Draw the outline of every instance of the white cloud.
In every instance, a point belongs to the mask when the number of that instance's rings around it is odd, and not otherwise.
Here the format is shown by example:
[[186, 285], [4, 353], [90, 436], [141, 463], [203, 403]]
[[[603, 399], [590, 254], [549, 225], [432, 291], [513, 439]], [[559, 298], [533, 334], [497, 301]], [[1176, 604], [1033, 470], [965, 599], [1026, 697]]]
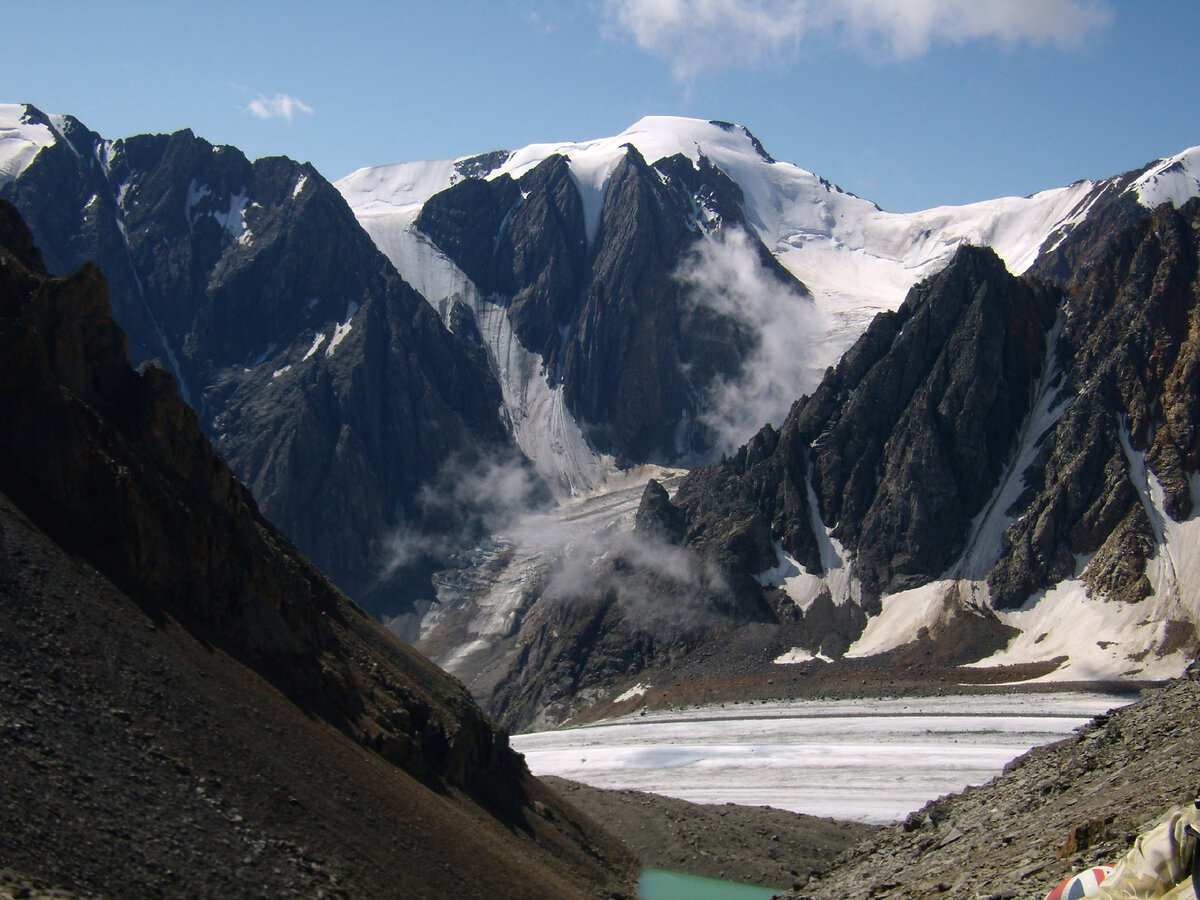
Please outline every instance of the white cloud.
[[258, 118], [267, 119], [281, 118], [291, 122], [297, 113], [312, 115], [315, 110], [294, 96], [280, 93], [268, 98], [261, 94], [249, 103], [245, 110]]
[[550, 499], [546, 488], [524, 459], [499, 455], [493, 458], [474, 461], [459, 457], [451, 457], [432, 480], [422, 488], [415, 499], [413, 512], [418, 513], [416, 522], [400, 525], [383, 542], [381, 564], [382, 579], [389, 578], [399, 569], [426, 558], [444, 558], [470, 547], [483, 536], [511, 529], [524, 520], [536, 521]]
[[811, 299], [764, 267], [752, 239], [740, 228], [726, 228], [701, 243], [683, 260], [674, 277], [686, 288], [685, 300], [741, 322], [755, 338], [756, 346], [735, 378], [719, 381], [709, 389], [708, 408], [701, 419], [716, 434], [716, 451], [731, 452], [746, 441], [766, 422], [779, 427], [794, 401], [817, 384], [824, 370], [813, 350], [813, 336], [826, 332], [828, 324]]
[[1003, 43], [1075, 45], [1109, 24], [1113, 16], [1106, 0], [837, 0], [606, 0], [608, 12], [642, 49], [668, 60], [675, 78], [686, 80], [701, 74], [736, 67], [754, 67], [797, 57], [802, 41], [811, 36], [839, 38], [872, 55], [903, 59], [919, 56], [938, 43], [961, 43], [974, 40], [997, 40]]

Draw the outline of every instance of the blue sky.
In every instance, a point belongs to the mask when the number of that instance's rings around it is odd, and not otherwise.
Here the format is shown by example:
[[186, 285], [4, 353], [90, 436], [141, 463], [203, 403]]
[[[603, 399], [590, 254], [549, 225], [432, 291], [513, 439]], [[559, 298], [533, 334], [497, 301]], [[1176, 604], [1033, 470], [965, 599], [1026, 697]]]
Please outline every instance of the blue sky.
[[0, 56], [0, 102], [30, 102], [51, 113], [70, 113], [107, 138], [188, 128], [215, 143], [235, 144], [252, 157], [279, 154], [312, 162], [332, 181], [362, 166], [463, 155], [545, 141], [582, 140], [616, 134], [646, 114], [726, 119], [747, 125], [774, 156], [807, 168], [894, 212], [1028, 193], [1085, 178], [1102, 178], [1200, 143], [1200, 0], [593, 0], [576, 3], [523, 0], [416, 2], [81, 2], [6, 0], [4, 52]]

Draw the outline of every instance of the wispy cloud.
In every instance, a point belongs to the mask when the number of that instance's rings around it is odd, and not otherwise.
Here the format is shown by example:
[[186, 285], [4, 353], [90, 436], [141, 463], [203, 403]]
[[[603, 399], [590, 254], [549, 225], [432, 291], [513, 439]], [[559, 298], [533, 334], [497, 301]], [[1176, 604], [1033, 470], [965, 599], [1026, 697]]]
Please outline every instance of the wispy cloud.
[[267, 97], [261, 94], [250, 102], [244, 109], [251, 114], [262, 119], [283, 119], [290, 122], [298, 112], [311, 116], [314, 112], [313, 108], [290, 94], [277, 93], [272, 97]]
[[811, 337], [826, 331], [829, 323], [796, 285], [789, 285], [764, 267], [752, 239], [740, 228], [725, 228], [696, 246], [682, 261], [674, 276], [685, 288], [685, 301], [739, 321], [754, 337], [757, 344], [735, 379], [720, 380], [709, 388], [708, 407], [701, 420], [714, 432], [717, 452], [733, 452], [767, 422], [780, 426], [795, 399], [816, 386], [823, 371]]
[[677, 80], [689, 80], [703, 73], [784, 62], [798, 57], [804, 39], [817, 36], [841, 40], [874, 57], [899, 60], [920, 56], [936, 44], [956, 44], [977, 40], [994, 40], [1007, 44], [1076, 46], [1113, 20], [1108, 0], [839, 0], [835, 3], [828, 0], [605, 0], [609, 16], [645, 50], [668, 61]]

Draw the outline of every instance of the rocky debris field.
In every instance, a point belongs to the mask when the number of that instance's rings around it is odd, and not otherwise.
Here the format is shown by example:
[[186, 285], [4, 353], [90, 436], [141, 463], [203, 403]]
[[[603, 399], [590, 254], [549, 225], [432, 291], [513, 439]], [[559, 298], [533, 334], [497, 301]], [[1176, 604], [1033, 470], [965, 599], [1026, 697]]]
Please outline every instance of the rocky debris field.
[[88, 896], [71, 891], [55, 888], [38, 879], [30, 878], [8, 869], [0, 869], [0, 900], [89, 900]]
[[789, 898], [887, 898], [974, 897], [989, 900], [1039, 900], [1063, 877], [1092, 865], [1119, 861], [1139, 832], [1176, 807], [1196, 799], [1200, 789], [1200, 673], [1194, 669], [1187, 677], [1146, 693], [1141, 701], [1098, 718], [1072, 737], [1032, 751], [1011, 763], [1002, 775], [988, 784], [936, 800], [897, 825], [881, 830], [832, 861], [826, 872], [799, 880]]

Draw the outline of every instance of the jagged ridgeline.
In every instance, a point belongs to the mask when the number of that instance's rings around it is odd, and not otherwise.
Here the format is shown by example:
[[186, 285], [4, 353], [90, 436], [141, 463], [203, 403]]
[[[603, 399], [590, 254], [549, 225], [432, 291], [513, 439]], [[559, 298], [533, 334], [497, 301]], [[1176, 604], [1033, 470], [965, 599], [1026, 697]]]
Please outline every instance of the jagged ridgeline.
[[[1198, 590], [1189, 576], [1198, 566], [1194, 510], [1200, 449], [1198, 278], [1197, 258], [1200, 199], [1177, 208], [1169, 203], [1130, 222], [1094, 220], [1020, 279], [1011, 275], [991, 250], [964, 247], [945, 270], [915, 288], [897, 312], [882, 314], [811, 395], [800, 399], [779, 429], [766, 427], [740, 451], [716, 466], [692, 471], [674, 497], [682, 544], [742, 572], [761, 573], [785, 554], [806, 573], [807, 583], [791, 595], [775, 593], [776, 604], [804, 606], [794, 616], [803, 623], [829, 599], [877, 614], [881, 599], [934, 583], [945, 593], [926, 634], [942, 629], [967, 662], [998, 644], [964, 645], [948, 614], [972, 610], [1000, 624], [990, 611], [1017, 609], [1062, 583], [1078, 579], [1093, 599], [1140, 605], [1144, 654], [1195, 653]], [[839, 651], [824, 623], [807, 634], [812, 650]]]
[[236, 148], [212, 145], [187, 131], [107, 142], [71, 117], [49, 117], [31, 107], [17, 107], [19, 130], [45, 145], [1, 191], [26, 217], [52, 272], [65, 276], [89, 260], [103, 270], [136, 367], [153, 360], [175, 376], [209, 436], [269, 517], [333, 578], [376, 613], [399, 611], [405, 600], [381, 584], [380, 546], [398, 525], [422, 517], [417, 494], [450, 458], [468, 465], [482, 455], [503, 454], [511, 445], [500, 419], [501, 393], [467, 321], [455, 335], [397, 273], [360, 228], [341, 196], [312, 166], [277, 157], [250, 162]]

